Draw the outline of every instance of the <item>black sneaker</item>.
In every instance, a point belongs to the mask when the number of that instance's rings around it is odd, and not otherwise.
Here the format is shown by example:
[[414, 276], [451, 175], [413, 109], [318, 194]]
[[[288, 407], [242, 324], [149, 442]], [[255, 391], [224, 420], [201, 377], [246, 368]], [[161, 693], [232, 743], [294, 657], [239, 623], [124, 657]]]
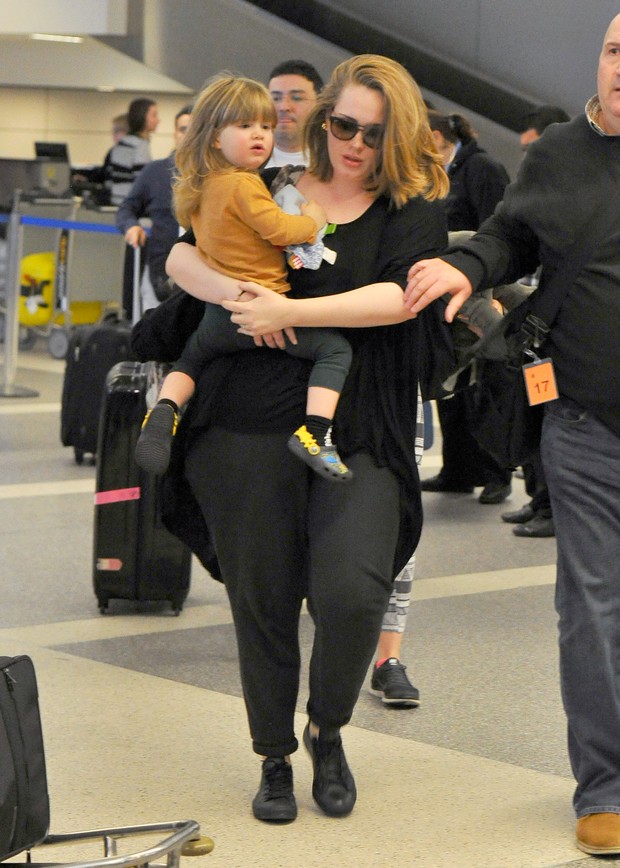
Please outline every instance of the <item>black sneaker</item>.
[[294, 821], [297, 816], [297, 807], [293, 791], [293, 773], [292, 766], [281, 757], [267, 757], [262, 764], [262, 775], [259, 789], [252, 803], [253, 814], [259, 820], [283, 823]]
[[312, 789], [313, 798], [326, 815], [336, 817], [348, 815], [353, 809], [357, 796], [355, 782], [347, 763], [340, 736], [333, 740], [311, 737], [308, 724], [303, 732], [303, 743], [312, 760], [314, 773]]
[[396, 706], [407, 707], [417, 707], [420, 703], [420, 695], [418, 689], [412, 685], [406, 674], [406, 667], [396, 658], [389, 658], [379, 667], [373, 666], [370, 691], [373, 695], [381, 697], [383, 703]]
[[136, 463], [147, 472], [162, 475], [168, 467], [170, 459], [172, 440], [176, 432], [178, 423], [178, 415], [169, 404], [158, 403], [146, 414], [136, 446], [135, 453]]

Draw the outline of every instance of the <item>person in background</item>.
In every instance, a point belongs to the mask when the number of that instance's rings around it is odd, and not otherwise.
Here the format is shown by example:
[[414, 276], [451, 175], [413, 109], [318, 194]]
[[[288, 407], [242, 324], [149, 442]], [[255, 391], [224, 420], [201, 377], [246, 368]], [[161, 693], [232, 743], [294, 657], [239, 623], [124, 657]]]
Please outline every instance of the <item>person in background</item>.
[[142, 276], [141, 289], [143, 310], [154, 307], [166, 296], [168, 279], [165, 269], [166, 259], [179, 234], [179, 226], [172, 209], [172, 185], [175, 172], [175, 152], [185, 136], [189, 125], [192, 106], [187, 104], [177, 112], [174, 122], [174, 140], [175, 148], [168, 157], [150, 162], [141, 171], [133, 183], [127, 196], [120, 204], [116, 216], [116, 223], [130, 247], [145, 246], [147, 239], [146, 231], [140, 224], [140, 218], [149, 217], [152, 224], [146, 248], [145, 269]]
[[541, 105], [523, 117], [521, 127], [521, 131], [519, 137], [521, 148], [524, 153], [532, 142], [537, 140], [548, 126], [555, 123], [564, 123], [569, 121], [570, 117], [565, 110], [558, 106], [550, 105]]
[[138, 98], [130, 103], [127, 114], [129, 131], [111, 148], [106, 173], [106, 183], [110, 192], [110, 203], [118, 206], [127, 195], [133, 182], [143, 167], [151, 161], [150, 138], [157, 128], [159, 121], [158, 107], [154, 100], [146, 98]]
[[[492, 158], [478, 145], [477, 134], [467, 119], [459, 114], [444, 114], [436, 110], [429, 110], [429, 120], [434, 137], [450, 180], [450, 192], [444, 202], [449, 232], [475, 230], [493, 213], [509, 182], [509, 176], [502, 164]], [[449, 492], [472, 493], [475, 486], [484, 486], [478, 500], [482, 504], [500, 504], [510, 495], [512, 471], [499, 465], [495, 459], [480, 447], [470, 431], [469, 420], [474, 412], [472, 389], [464, 389], [445, 399], [436, 401], [442, 436], [442, 467], [438, 475], [422, 480], [421, 487], [424, 492]], [[459, 323], [454, 327], [460, 330], [460, 338], [465, 341], [475, 339], [464, 324]]]
[[[379, 698], [383, 704], [391, 708], [413, 708], [420, 705], [420, 690], [411, 683], [407, 673], [407, 668], [401, 661], [401, 645], [408, 619], [415, 569], [416, 557], [415, 552], [401, 572], [396, 576], [381, 627], [377, 649], [377, 656], [371, 670], [370, 693]], [[424, 446], [424, 413], [421, 393], [417, 392], [416, 429], [414, 447], [416, 462], [419, 466], [423, 456]]]
[[265, 168], [289, 165], [307, 165], [307, 157], [303, 150], [302, 142], [304, 122], [316, 103], [317, 97], [323, 86], [323, 80], [313, 65], [303, 60], [287, 60], [277, 65], [270, 73], [268, 88], [277, 110], [277, 123], [274, 135], [274, 149]]
[[[526, 491], [531, 500], [518, 510], [502, 513], [500, 517], [503, 521], [514, 525], [513, 535], [523, 538], [538, 538], [551, 537], [555, 534], [550, 497], [539, 452], [537, 449], [528, 462], [522, 466]], [[532, 143], [538, 139], [551, 124], [568, 122], [571, 118], [561, 107], [550, 105], [542, 105], [523, 118], [520, 142], [524, 154]], [[533, 287], [538, 286], [539, 272], [526, 278], [524, 282]]]
[[586, 104], [585, 111], [566, 123], [553, 124], [528, 148], [518, 175], [498, 209], [473, 238], [439, 258], [416, 262], [410, 269], [405, 303], [415, 313], [448, 291], [452, 296], [445, 315], [450, 322], [472, 291], [518, 278], [542, 265], [540, 292], [545, 293], [545, 275], [553, 274], [566, 258], [589, 250], [589, 259], [571, 282], [544, 349], [555, 371], [559, 397], [544, 404], [541, 453], [553, 509], [557, 549], [556, 607], [558, 614], [561, 693], [568, 724], [568, 750], [576, 787], [573, 798], [578, 849], [596, 856], [620, 855], [620, 584], [618, 577], [620, 558], [620, 326], [620, 216], [616, 205], [620, 196], [620, 17], [615, 16], [608, 27], [599, 56], [596, 93]]
[[[294, 730], [300, 663], [298, 637], [300, 606], [305, 596], [315, 625], [310, 673], [309, 721], [302, 738], [314, 766], [313, 797], [329, 816], [345, 816], [355, 807], [356, 785], [345, 758], [340, 731], [349, 720], [370, 666], [394, 580], [414, 552], [420, 535], [421, 502], [414, 450], [418, 380], [416, 320], [402, 321], [401, 275], [408, 252], [417, 260], [427, 250], [440, 251], [446, 244], [445, 220], [438, 199], [447, 192], [448, 182], [435, 149], [419, 89], [402, 66], [387, 58], [364, 54], [338, 65], [307, 120], [305, 136], [310, 163], [295, 181], [301, 194], [322, 204], [336, 230], [328, 239], [337, 256], [335, 266], [325, 261], [317, 271], [301, 269], [288, 274], [295, 297], [287, 297], [253, 284], [223, 283], [188, 244], [176, 243], [167, 266], [177, 284], [232, 311], [232, 319], [243, 333], [258, 337], [270, 347], [280, 347], [282, 328], [327, 325], [344, 329], [353, 347], [353, 364], [337, 412], [338, 437], [356, 474], [350, 485], [335, 486], [319, 478], [284, 450], [291, 412], [296, 419], [305, 402], [308, 364], [285, 353], [260, 348], [211, 362], [198, 384], [193, 416], [181, 423], [190, 436], [185, 472], [211, 532], [234, 615], [244, 692], [255, 752], [265, 757], [259, 790], [252, 805], [257, 819], [290, 821], [297, 815], [289, 757], [298, 746]], [[287, 169], [265, 171], [265, 183], [270, 184]], [[235, 302], [241, 288], [256, 295], [254, 300]]]
[[112, 120], [112, 128], [111, 132], [114, 146], [129, 133], [129, 122], [127, 113], [123, 113], [115, 116]]
[[91, 197], [95, 205], [110, 205], [110, 192], [105, 183], [108, 173], [108, 168], [113, 148], [129, 131], [128, 117], [125, 113], [117, 115], [112, 119], [111, 134], [113, 145], [107, 152], [102, 164], [91, 168], [78, 170], [71, 175], [72, 188], [75, 195]]
[[[128, 194], [135, 179], [147, 163], [151, 162], [150, 141], [151, 134], [155, 131], [159, 123], [157, 103], [149, 98], [138, 98], [130, 103], [127, 115], [129, 131], [111, 150], [106, 172], [105, 186], [107, 190], [109, 204], [119, 206]], [[133, 292], [134, 280], [134, 257], [127, 248], [124, 263], [122, 298], [122, 309], [128, 318], [132, 318], [134, 306]], [[144, 269], [144, 261], [140, 261], [140, 274]]]

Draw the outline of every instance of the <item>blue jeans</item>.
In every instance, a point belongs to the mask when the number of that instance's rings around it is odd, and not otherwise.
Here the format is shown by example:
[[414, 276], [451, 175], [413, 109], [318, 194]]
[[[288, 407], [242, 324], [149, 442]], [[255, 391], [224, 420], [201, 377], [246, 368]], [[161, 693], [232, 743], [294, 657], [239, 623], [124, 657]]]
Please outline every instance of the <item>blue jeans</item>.
[[577, 817], [600, 812], [620, 813], [620, 438], [585, 409], [570, 399], [562, 398], [546, 406], [541, 449], [555, 523], [558, 558], [557, 568], [556, 607], [559, 617], [560, 672], [562, 697], [568, 722], [568, 745], [571, 764], [577, 783], [573, 801]]

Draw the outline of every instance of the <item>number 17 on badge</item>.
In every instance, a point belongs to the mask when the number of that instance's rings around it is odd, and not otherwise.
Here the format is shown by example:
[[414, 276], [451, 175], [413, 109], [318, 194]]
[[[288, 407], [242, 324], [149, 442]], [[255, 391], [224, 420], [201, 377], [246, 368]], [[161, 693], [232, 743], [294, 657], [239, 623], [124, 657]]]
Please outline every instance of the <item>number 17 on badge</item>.
[[533, 406], [550, 401], [555, 400], [559, 397], [552, 360], [547, 358], [527, 364], [523, 366], [523, 373], [529, 405]]

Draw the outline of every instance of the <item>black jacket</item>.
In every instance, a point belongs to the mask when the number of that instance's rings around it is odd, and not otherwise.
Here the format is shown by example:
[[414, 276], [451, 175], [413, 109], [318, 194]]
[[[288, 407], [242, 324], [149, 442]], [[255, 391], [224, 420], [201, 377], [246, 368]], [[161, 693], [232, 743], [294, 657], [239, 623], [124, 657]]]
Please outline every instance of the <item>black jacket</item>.
[[450, 181], [450, 191], [444, 203], [449, 231], [476, 230], [494, 211], [498, 203], [503, 197], [504, 191], [510, 180], [507, 172], [503, 165], [492, 158], [474, 142], [459, 148], [455, 157], [447, 170]]
[[543, 266], [540, 291], [544, 292], [545, 283], [577, 241], [591, 249], [590, 261], [571, 285], [554, 325], [546, 349], [553, 359], [559, 391], [590, 411], [620, 436], [620, 214], [616, 204], [620, 196], [620, 136], [601, 136], [591, 128], [584, 114], [570, 122], [552, 125], [528, 150], [515, 182], [509, 186], [496, 212], [472, 239], [441, 257], [466, 274], [475, 290], [510, 282]]

